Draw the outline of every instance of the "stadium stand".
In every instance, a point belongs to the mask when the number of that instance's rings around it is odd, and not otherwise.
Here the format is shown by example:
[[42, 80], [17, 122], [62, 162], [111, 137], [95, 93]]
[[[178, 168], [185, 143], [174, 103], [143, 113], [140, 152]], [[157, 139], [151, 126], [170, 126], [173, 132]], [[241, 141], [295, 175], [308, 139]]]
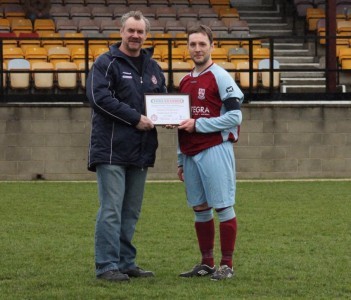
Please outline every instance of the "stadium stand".
[[[266, 40], [255, 37], [255, 22], [251, 21], [253, 17], [247, 18], [245, 9], [239, 9], [226, 0], [196, 1], [177, 0], [173, 1], [154, 0], [150, 1], [137, 0], [123, 1], [118, 0], [94, 1], [82, 0], [60, 1], [53, 1], [51, 12], [53, 19], [35, 20], [33, 25], [25, 19], [19, 2], [1, 6], [2, 18], [0, 24], [0, 37], [3, 42], [3, 50], [5, 66], [9, 59], [20, 58], [27, 59], [31, 63], [37, 60], [42, 60], [53, 64], [54, 68], [58, 62], [74, 62], [78, 67], [87, 56], [90, 63], [107, 50], [109, 45], [119, 40], [120, 16], [131, 9], [141, 9], [150, 20], [152, 30], [144, 47], [155, 46], [154, 57], [161, 63], [172, 63], [176, 61], [190, 62], [191, 60], [186, 50], [186, 31], [195, 24], [208, 24], [214, 32], [216, 47], [212, 55], [214, 60], [223, 65], [237, 68], [240, 62], [249, 63], [250, 58], [260, 69], [260, 62], [264, 59], [269, 59], [271, 54]], [[325, 1], [305, 1], [293, 0], [296, 16], [305, 22], [305, 30], [320, 37], [319, 42], [320, 46], [325, 46], [325, 13], [323, 9]], [[350, 26], [348, 14], [351, 3], [346, 1], [339, 1], [337, 9], [337, 56], [339, 60], [342, 48], [350, 48]], [[349, 63], [348, 59], [344, 58], [337, 62], [340, 69], [345, 69]], [[233, 72], [239, 83], [244, 82], [243, 76], [249, 72]], [[84, 38], [89, 38], [89, 54], [85, 56]], [[168, 43], [169, 38], [174, 38], [171, 45], [172, 57], [169, 52]], [[258, 81], [262, 80], [261, 72], [258, 77]], [[16, 54], [19, 47], [23, 51]], [[273, 57], [278, 62], [281, 57]], [[273, 82], [282, 83], [286, 79]], [[84, 89], [84, 84], [77, 85]], [[268, 88], [262, 82], [262, 87]], [[76, 80], [81, 81], [80, 75]], [[16, 41], [13, 36], [19, 37]], [[246, 89], [248, 85], [241, 86]], [[29, 46], [31, 50], [26, 51]]]

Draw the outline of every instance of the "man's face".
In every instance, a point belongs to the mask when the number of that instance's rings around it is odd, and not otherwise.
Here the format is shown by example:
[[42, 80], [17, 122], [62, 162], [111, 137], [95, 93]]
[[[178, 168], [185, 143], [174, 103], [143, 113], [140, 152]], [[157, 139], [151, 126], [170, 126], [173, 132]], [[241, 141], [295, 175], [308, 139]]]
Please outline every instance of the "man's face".
[[191, 57], [195, 64], [199, 66], [204, 65], [209, 61], [213, 47], [213, 43], [211, 44], [209, 39], [206, 34], [200, 33], [194, 33], [189, 36], [188, 43], [188, 47], [189, 53]]
[[122, 27], [120, 32], [121, 32], [122, 43], [126, 50], [131, 53], [139, 52], [147, 36], [146, 31], [146, 26], [144, 20], [136, 20], [133, 18], [129, 18], [126, 22], [124, 27]]

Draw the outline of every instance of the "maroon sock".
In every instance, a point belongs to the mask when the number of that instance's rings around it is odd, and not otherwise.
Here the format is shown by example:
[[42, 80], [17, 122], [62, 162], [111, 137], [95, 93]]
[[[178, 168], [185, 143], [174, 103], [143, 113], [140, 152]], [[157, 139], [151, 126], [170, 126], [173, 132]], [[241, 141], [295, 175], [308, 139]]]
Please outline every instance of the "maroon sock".
[[214, 245], [214, 238], [215, 232], [214, 221], [213, 219], [207, 222], [195, 222], [195, 227], [197, 235], [199, 246], [202, 256], [202, 264], [205, 264], [211, 267], [215, 266], [214, 265], [213, 251]]
[[231, 268], [232, 268], [233, 265], [232, 260], [234, 250], [237, 231], [237, 225], [236, 218], [233, 218], [233, 219], [223, 222], [220, 223], [220, 238], [221, 246], [222, 258], [220, 264], [221, 265], [226, 265]]

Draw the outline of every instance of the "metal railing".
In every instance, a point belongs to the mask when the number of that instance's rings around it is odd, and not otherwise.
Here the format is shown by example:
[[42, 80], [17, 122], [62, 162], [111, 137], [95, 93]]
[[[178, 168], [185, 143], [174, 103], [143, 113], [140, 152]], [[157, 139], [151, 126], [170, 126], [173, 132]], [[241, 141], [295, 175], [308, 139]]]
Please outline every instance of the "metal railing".
[[[229, 38], [216, 38], [216, 41], [236, 41], [240, 42], [244, 41], [248, 41], [248, 54], [249, 70], [227, 69], [228, 72], [242, 73], [249, 72], [249, 87], [243, 90], [245, 94], [245, 99], [256, 100], [272, 100], [276, 99], [285, 100], [296, 98], [308, 101], [308, 100], [317, 98], [321, 100], [327, 99], [330, 100], [351, 99], [351, 94], [347, 91], [331, 93], [327, 90], [311, 97], [309, 93], [283, 93], [278, 89], [273, 86], [274, 72], [284, 73], [295, 72], [332, 72], [350, 74], [351, 70], [341, 70], [337, 64], [333, 70], [325, 66], [320, 68], [284, 68], [274, 69], [273, 62], [275, 58], [274, 50], [276, 42], [282, 39], [294, 42], [299, 41], [306, 45], [314, 45], [313, 55], [317, 58], [325, 55], [321, 52], [324, 46], [320, 46], [319, 39], [336, 39], [339, 37], [295, 36], [274, 36], [270, 37], [253, 37], [237, 38], [233, 39]], [[55, 101], [62, 99], [70, 101], [70, 98], [82, 101], [86, 101], [84, 89], [80, 87], [73, 91], [53, 89], [48, 91], [43, 91], [32, 88], [25, 90], [12, 90], [9, 85], [3, 86], [3, 81], [8, 79], [8, 73], [52, 73], [56, 74], [60, 72], [67, 73], [73, 72], [80, 73], [85, 73], [86, 79], [89, 71], [89, 46], [91, 40], [116, 41], [116, 38], [80, 38], [62, 38], [62, 40], [84, 40], [85, 58], [85, 69], [73, 71], [63, 70], [44, 70], [40, 71], [36, 70], [5, 70], [0, 63], [0, 103], [16, 101], [16, 96], [21, 95], [22, 99], [25, 98], [29, 101], [38, 101], [38, 99], [49, 99]], [[268, 69], [270, 81], [269, 90], [254, 86], [254, 74], [263, 71], [254, 67], [253, 61], [254, 57], [253, 52], [254, 42], [258, 40], [268, 44], [270, 64]], [[175, 72], [183, 72], [187, 70], [173, 70], [172, 63], [172, 59], [168, 59], [168, 75], [169, 81], [168, 90], [175, 93], [176, 89], [173, 84], [173, 77]], [[183, 40], [185, 39], [167, 38], [162, 39], [156, 39], [167, 41], [168, 45], [168, 57], [172, 57], [173, 42], [177, 40]], [[3, 58], [3, 37], [0, 41], [0, 57]], [[6, 38], [7, 41], [13, 39], [18, 41], [18, 38]], [[45, 40], [58, 40], [55, 38], [45, 38]], [[26, 38], [27, 41], [33, 38]], [[153, 37], [149, 40], [156, 40]]]

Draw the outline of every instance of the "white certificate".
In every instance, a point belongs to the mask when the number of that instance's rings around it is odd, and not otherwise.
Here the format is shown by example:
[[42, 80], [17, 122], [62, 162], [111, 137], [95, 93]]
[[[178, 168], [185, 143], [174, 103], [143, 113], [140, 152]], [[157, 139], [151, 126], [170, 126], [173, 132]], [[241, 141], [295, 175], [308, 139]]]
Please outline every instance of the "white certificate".
[[145, 94], [145, 98], [146, 116], [151, 119], [154, 125], [178, 125], [182, 121], [191, 118], [190, 107], [190, 98], [189, 94]]

